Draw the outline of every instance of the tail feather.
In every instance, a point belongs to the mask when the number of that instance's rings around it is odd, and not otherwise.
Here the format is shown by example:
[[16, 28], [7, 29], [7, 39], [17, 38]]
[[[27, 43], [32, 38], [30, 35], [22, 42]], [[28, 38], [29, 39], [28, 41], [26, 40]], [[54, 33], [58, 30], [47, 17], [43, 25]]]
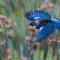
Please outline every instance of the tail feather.
[[60, 30], [60, 20], [56, 20], [55, 22], [54, 20], [54, 25], [56, 29]]

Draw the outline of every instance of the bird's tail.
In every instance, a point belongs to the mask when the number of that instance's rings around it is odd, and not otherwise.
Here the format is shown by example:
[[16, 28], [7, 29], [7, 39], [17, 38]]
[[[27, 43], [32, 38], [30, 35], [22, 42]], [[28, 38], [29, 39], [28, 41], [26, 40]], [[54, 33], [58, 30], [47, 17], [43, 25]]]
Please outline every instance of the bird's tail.
[[60, 19], [57, 19], [53, 21], [54, 25], [56, 29], [60, 30]]

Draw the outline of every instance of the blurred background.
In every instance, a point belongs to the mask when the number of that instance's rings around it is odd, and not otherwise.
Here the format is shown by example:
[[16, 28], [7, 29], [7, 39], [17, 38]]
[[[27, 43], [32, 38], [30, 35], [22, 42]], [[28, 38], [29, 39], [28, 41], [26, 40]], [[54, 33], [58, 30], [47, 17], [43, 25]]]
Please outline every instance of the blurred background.
[[[29, 36], [30, 34], [27, 27], [28, 27], [28, 23], [25, 17], [24, 18], [24, 14], [28, 11], [36, 9], [40, 9], [41, 5], [45, 3], [51, 2], [53, 5], [52, 14], [50, 15], [57, 16], [55, 17], [60, 18], [60, 0], [0, 0], [0, 60], [60, 60], [60, 41], [56, 42], [54, 41], [51, 45], [47, 45], [45, 41], [41, 42], [40, 44], [41, 44], [39, 48], [36, 49], [38, 50], [28, 50], [27, 45], [25, 42], [26, 42], [26, 36]], [[60, 32], [58, 31], [57, 30], [54, 34], [53, 38], [55, 39], [53, 40], [60, 40], [60, 34], [59, 34]]]

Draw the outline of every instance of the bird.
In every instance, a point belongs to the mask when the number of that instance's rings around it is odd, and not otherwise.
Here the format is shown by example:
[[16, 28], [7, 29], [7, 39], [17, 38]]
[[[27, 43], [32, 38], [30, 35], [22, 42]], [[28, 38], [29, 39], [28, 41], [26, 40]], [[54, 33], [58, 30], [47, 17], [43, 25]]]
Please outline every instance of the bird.
[[36, 26], [36, 27], [38, 30], [36, 33], [34, 38], [33, 41], [38, 41], [39, 42], [43, 40], [47, 40], [45, 39], [47, 38], [52, 34], [54, 33], [56, 29], [60, 31], [60, 19], [59, 18], [55, 18], [53, 17], [52, 19], [51, 13], [50, 15], [47, 11], [41, 10], [33, 10], [25, 13], [25, 18], [28, 18], [26, 19], [32, 22], [30, 24], [34, 26]]

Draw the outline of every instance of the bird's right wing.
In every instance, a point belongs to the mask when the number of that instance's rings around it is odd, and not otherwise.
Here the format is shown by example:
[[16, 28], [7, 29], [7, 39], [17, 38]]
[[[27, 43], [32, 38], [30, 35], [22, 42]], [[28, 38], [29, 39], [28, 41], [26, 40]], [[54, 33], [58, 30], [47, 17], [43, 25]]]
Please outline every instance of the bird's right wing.
[[55, 30], [53, 23], [49, 23], [47, 24], [43, 27], [42, 28], [42, 29], [37, 32], [36, 35], [36, 40], [39, 41], [45, 40], [47, 38], [52, 34]]

